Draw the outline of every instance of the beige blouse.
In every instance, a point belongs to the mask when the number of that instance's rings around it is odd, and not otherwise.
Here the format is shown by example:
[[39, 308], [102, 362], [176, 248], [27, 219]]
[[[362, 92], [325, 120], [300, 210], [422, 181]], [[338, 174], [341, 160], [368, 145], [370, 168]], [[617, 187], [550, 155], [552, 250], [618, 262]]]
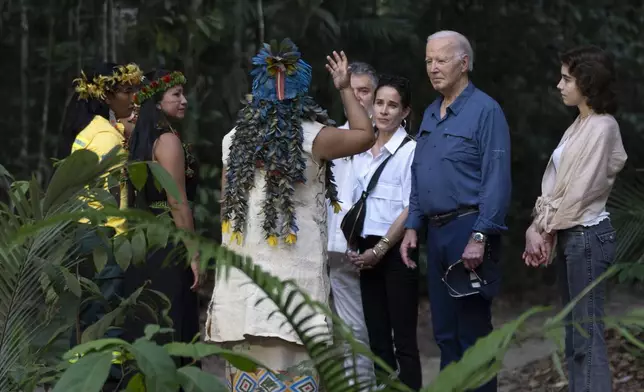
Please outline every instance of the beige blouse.
[[537, 200], [533, 211], [534, 223], [539, 232], [549, 232], [567, 229], [584, 223], [585, 217], [599, 215], [604, 209], [617, 175], [623, 168], [628, 157], [623, 146], [619, 126], [614, 117], [607, 114], [591, 114], [584, 118], [578, 117], [562, 136], [559, 146], [565, 142], [558, 170], [555, 169], [551, 156], [542, 179], [542, 194]]

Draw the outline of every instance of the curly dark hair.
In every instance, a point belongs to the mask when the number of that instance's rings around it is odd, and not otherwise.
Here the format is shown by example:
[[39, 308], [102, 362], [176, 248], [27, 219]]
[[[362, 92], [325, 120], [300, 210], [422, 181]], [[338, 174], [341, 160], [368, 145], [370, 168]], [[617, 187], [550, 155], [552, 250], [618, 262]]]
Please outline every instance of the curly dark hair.
[[567, 65], [570, 73], [576, 79], [576, 83], [582, 95], [585, 97], [590, 108], [599, 114], [614, 114], [618, 109], [616, 85], [616, 74], [613, 59], [607, 52], [597, 46], [589, 45], [574, 48], [562, 53], [559, 57], [562, 64]]
[[[412, 98], [411, 85], [408, 79], [402, 76], [387, 74], [383, 74], [379, 76], [379, 82], [374, 94], [374, 102], [378, 91], [383, 87], [390, 87], [395, 89], [399, 94], [401, 98], [401, 104], [403, 108], [411, 108]], [[406, 126], [407, 131], [411, 129], [411, 110], [410, 113], [407, 117]]]

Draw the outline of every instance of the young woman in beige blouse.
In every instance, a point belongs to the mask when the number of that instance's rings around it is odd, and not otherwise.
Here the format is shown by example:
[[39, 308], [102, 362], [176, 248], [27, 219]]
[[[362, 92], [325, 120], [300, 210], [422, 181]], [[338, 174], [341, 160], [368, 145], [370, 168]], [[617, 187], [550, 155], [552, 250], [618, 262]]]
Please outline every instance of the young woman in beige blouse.
[[[564, 104], [578, 107], [579, 115], [565, 133], [547, 165], [542, 182], [542, 194], [536, 201], [533, 221], [526, 233], [526, 245], [523, 257], [527, 265], [534, 267], [549, 263], [554, 253], [561, 283], [562, 301], [568, 303], [604, 272], [614, 262], [616, 234], [605, 207], [617, 174], [622, 170], [627, 158], [622, 142], [619, 127], [613, 115], [617, 109], [614, 66], [609, 56], [598, 47], [589, 46], [573, 49], [561, 55], [561, 79], [558, 85]], [[605, 285], [601, 283], [579, 302], [568, 317], [566, 329], [566, 355], [569, 374], [569, 391], [610, 392], [612, 384], [603, 326]]]

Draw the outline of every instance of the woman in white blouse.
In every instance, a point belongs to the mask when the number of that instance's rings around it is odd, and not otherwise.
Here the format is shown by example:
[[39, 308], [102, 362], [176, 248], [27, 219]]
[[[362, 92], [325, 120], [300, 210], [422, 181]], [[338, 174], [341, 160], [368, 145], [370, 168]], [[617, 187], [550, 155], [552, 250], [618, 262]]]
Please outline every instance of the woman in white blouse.
[[351, 260], [360, 270], [360, 282], [364, 313], [372, 352], [382, 359], [393, 369], [398, 371], [400, 381], [414, 390], [419, 390], [421, 386], [421, 371], [416, 334], [418, 307], [418, 271], [404, 264], [399, 251], [407, 216], [411, 184], [411, 167], [416, 143], [408, 136], [403, 124], [411, 109], [411, 92], [409, 81], [402, 77], [382, 75], [375, 93], [373, 114], [378, 132], [377, 141], [371, 149], [353, 158], [353, 170], [356, 177], [353, 200], [358, 200], [378, 167], [391, 155], [375, 186], [366, 200], [366, 214], [362, 232], [357, 245], [359, 252], [350, 254]]
[[[553, 250], [556, 254], [563, 302], [567, 303], [578, 295], [614, 263], [616, 234], [605, 207], [617, 174], [622, 170], [627, 158], [622, 142], [619, 127], [613, 115], [617, 109], [614, 66], [609, 56], [599, 48], [590, 46], [573, 49], [561, 55], [561, 79], [558, 85], [564, 104], [578, 107], [579, 115], [563, 136], [548, 164], [542, 180], [542, 194], [537, 200], [534, 212], [534, 220], [526, 233], [526, 247], [523, 257], [527, 265], [536, 267], [550, 262]], [[580, 300], [569, 315], [566, 330], [566, 353], [569, 376], [569, 391], [574, 392], [611, 392], [612, 385], [603, 325], [605, 286], [603, 282]]]

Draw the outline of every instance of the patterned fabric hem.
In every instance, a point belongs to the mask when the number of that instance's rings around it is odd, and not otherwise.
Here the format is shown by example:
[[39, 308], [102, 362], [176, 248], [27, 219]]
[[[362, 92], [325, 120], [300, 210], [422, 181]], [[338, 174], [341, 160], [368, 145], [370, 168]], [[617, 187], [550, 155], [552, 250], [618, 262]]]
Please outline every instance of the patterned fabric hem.
[[290, 372], [286, 371], [276, 374], [264, 369], [257, 370], [256, 372], [245, 372], [240, 370], [232, 369], [228, 374], [227, 383], [230, 391], [235, 392], [319, 392], [319, 380], [317, 376], [311, 375], [294, 375]]

